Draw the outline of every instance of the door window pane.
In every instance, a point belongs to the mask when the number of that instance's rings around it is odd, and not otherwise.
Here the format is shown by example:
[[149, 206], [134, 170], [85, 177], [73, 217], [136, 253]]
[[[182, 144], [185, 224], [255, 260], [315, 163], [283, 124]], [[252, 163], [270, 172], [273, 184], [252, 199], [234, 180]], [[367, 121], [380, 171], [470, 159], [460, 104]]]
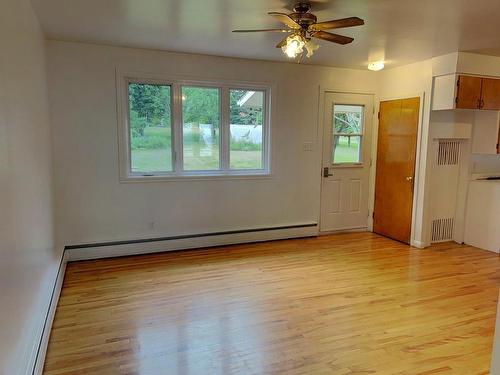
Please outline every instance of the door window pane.
[[340, 105], [334, 104], [332, 134], [332, 163], [336, 164], [349, 163], [361, 163], [362, 147], [363, 121], [364, 106], [358, 105]]
[[128, 87], [129, 97], [129, 129], [131, 164], [131, 171], [138, 173], [163, 172], [172, 171], [171, 114], [171, 87], [167, 85], [162, 85], [138, 83], [129, 83]]
[[219, 169], [220, 164], [219, 160], [220, 128], [220, 91], [216, 88], [192, 87], [183, 86], [182, 89], [182, 109], [183, 131], [183, 170], [214, 170]]
[[345, 136], [335, 135], [334, 143], [335, 143], [333, 155], [333, 163], [360, 163], [361, 140], [361, 136]]
[[263, 129], [264, 103], [265, 93], [261, 91], [230, 89], [230, 169], [263, 169], [262, 161], [263, 157], [262, 153], [263, 147]]

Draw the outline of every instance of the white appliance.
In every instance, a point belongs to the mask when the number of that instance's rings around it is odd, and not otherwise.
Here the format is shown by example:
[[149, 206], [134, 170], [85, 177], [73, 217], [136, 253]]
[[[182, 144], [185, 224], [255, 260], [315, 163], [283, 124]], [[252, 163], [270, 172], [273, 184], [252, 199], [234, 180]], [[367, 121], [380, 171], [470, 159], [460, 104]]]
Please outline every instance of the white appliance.
[[495, 252], [500, 254], [500, 180], [475, 180], [470, 182], [467, 200], [464, 240], [465, 243], [479, 248]]

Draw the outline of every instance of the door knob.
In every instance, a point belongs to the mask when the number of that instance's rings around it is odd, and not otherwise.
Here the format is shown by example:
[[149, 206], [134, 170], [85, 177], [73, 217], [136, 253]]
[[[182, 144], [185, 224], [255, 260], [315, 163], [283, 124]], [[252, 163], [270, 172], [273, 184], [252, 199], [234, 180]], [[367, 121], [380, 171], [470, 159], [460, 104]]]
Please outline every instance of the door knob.
[[412, 182], [413, 181], [413, 177], [411, 176], [407, 176], [406, 179], [408, 182]]
[[329, 172], [329, 167], [324, 167], [323, 170], [323, 177], [325, 177], [325, 178], [333, 176], [333, 172], [331, 175]]

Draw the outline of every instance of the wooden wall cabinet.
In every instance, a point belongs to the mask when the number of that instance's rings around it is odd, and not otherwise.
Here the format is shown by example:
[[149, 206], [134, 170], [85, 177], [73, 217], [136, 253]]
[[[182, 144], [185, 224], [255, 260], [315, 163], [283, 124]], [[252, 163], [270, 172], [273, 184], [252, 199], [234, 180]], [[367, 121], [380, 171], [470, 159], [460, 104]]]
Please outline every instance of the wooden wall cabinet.
[[457, 89], [455, 103], [456, 101], [456, 108], [463, 109], [479, 109], [481, 104], [482, 84], [482, 78], [473, 76], [466, 76], [460, 75], [457, 80]]
[[487, 78], [478, 76], [458, 75], [451, 75], [439, 76], [434, 78], [433, 101], [433, 110], [467, 109], [494, 110], [500, 110], [500, 79], [492, 78]]
[[482, 78], [481, 101], [481, 105], [480, 109], [489, 110], [500, 110], [500, 79]]
[[499, 123], [500, 117], [500, 79], [466, 75], [453, 74], [434, 77], [433, 83], [432, 100], [432, 110], [443, 110], [466, 109], [475, 110], [473, 132], [472, 153], [485, 154], [500, 154], [500, 127]]
[[500, 110], [500, 79], [477, 77], [479, 76], [474, 76], [459, 75], [457, 82], [456, 108], [465, 109]]

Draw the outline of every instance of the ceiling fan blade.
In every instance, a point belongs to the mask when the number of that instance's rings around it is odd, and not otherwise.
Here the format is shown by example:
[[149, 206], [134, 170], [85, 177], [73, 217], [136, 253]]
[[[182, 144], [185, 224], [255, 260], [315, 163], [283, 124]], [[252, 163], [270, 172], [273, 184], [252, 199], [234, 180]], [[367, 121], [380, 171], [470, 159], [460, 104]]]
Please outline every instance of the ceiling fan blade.
[[231, 32], [238, 33], [244, 33], [261, 32], [279, 32], [288, 33], [292, 31], [288, 29], [256, 29], [254, 30], [234, 30]]
[[316, 23], [317, 24], [312, 24], [309, 28], [309, 30], [314, 31], [326, 30], [331, 29], [351, 27], [364, 25], [364, 20], [357, 17], [351, 17], [347, 18], [328, 21]]
[[323, 31], [317, 31], [319, 32], [314, 32], [312, 35], [313, 37], [332, 42], [344, 45], [347, 44], [351, 43], [354, 39], [353, 38], [340, 35], [327, 32]]
[[268, 14], [272, 16], [280, 22], [286, 25], [292, 29], [299, 29], [302, 27], [292, 19], [286, 14], [285, 13], [273, 12], [269, 12]]
[[276, 46], [276, 48], [281, 48], [287, 44], [287, 42], [288, 36], [287, 36], [281, 40]]

